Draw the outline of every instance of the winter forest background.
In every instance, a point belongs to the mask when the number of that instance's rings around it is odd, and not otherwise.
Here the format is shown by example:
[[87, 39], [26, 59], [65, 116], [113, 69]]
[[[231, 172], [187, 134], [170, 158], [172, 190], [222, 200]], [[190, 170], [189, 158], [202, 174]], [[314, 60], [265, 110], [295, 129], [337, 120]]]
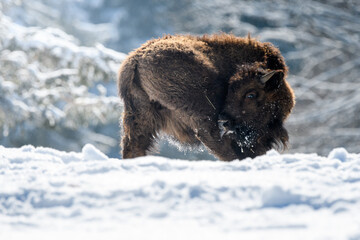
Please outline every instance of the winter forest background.
[[[355, 0], [275, 0], [238, 1], [234, 0], [179, 0], [175, 1], [155, 0], [11, 0], [0, 0], [0, 145], [7, 147], [17, 147], [27, 144], [50, 147], [68, 151], [79, 151], [87, 143], [91, 143], [111, 157], [119, 157], [119, 120], [122, 110], [122, 104], [117, 96], [116, 79], [117, 70], [128, 52], [147, 40], [169, 33], [196, 34], [231, 32], [238, 36], [245, 36], [249, 33], [262, 41], [269, 41], [280, 49], [290, 69], [288, 80], [295, 91], [297, 102], [295, 109], [287, 124], [290, 134], [291, 152], [326, 154], [335, 147], [344, 147], [350, 152], [359, 152], [360, 130], [360, 2]], [[195, 151], [180, 148], [164, 138], [159, 144], [159, 154], [172, 158], [203, 159], [212, 158], [205, 150]]]

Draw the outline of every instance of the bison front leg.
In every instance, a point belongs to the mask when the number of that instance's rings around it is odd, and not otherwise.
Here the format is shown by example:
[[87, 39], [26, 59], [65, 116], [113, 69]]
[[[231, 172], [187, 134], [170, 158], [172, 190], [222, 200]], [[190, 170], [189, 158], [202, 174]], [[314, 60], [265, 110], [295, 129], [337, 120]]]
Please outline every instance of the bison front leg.
[[234, 144], [232, 140], [227, 136], [221, 137], [219, 129], [216, 123], [212, 121], [208, 121], [204, 124], [201, 124], [201, 127], [197, 128], [195, 132], [196, 132], [196, 137], [218, 158], [223, 161], [230, 161], [236, 159], [242, 159], [243, 157], [238, 155], [234, 148]]

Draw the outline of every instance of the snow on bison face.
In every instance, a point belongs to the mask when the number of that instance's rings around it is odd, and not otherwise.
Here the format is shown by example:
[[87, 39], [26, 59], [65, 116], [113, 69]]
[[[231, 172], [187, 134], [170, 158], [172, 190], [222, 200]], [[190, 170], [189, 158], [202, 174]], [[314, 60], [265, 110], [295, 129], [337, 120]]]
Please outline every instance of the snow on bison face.
[[286, 130], [283, 126], [283, 122], [290, 113], [294, 103], [292, 90], [284, 80], [284, 75], [283, 70], [267, 71], [256, 65], [241, 65], [229, 81], [228, 92], [224, 108], [222, 112], [219, 116], [218, 124], [221, 137], [227, 136], [233, 140], [237, 146], [232, 147], [241, 154], [246, 149], [257, 155], [264, 153], [273, 147], [285, 147], [288, 140], [288, 135]]

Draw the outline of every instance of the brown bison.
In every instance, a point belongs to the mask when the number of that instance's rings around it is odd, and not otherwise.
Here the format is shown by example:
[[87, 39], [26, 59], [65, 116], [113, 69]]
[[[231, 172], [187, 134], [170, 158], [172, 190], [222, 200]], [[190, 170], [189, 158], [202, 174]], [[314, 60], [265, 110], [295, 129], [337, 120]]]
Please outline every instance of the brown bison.
[[120, 95], [124, 102], [122, 150], [122, 158], [132, 158], [146, 155], [147, 151], [152, 148], [155, 139], [160, 132], [164, 132], [174, 137], [180, 142], [192, 145], [204, 144], [212, 153], [220, 159], [226, 161], [258, 156], [275, 146], [280, 147], [286, 147], [288, 135], [283, 125], [284, 120], [288, 117], [294, 105], [294, 93], [286, 81], [287, 68], [279, 50], [269, 43], [263, 43], [251, 38], [242, 38], [232, 35], [220, 34], [216, 35], [198, 37], [194, 36], [166, 36], [162, 38], [149, 41], [130, 54], [120, 67], [118, 86]]

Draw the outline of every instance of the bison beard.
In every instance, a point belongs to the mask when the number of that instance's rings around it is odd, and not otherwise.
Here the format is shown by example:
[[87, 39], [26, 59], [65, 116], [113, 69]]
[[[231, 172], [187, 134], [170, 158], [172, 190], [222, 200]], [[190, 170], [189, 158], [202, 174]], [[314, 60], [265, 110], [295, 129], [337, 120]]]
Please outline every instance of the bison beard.
[[255, 157], [264, 153], [273, 147], [287, 146], [288, 134], [282, 124], [290, 113], [295, 103], [293, 91], [285, 80], [287, 69], [283, 58], [278, 50], [269, 43], [262, 43], [250, 38], [241, 38], [230, 35], [223, 34], [199, 37], [187, 36], [168, 36], [147, 42], [143, 46], [131, 53], [121, 66], [119, 74], [119, 93], [124, 102], [122, 150], [123, 158], [132, 158], [145, 155], [152, 148], [158, 133], [164, 132], [176, 138], [179, 142], [194, 145], [202, 143], [215, 155], [221, 160], [227, 161], [249, 157]]

